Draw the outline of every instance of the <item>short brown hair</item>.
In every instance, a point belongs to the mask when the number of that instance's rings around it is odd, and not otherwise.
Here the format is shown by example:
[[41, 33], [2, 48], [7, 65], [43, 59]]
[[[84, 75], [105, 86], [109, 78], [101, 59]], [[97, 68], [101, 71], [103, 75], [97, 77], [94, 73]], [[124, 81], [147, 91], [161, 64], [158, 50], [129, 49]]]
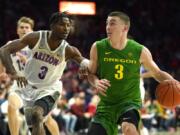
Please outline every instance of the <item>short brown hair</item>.
[[126, 25], [128, 25], [129, 28], [130, 26], [130, 17], [126, 14], [123, 12], [118, 11], [114, 11], [108, 14], [110, 15], [107, 16], [116, 16], [120, 18], [122, 20], [123, 20]]
[[28, 17], [22, 16], [24, 17], [22, 17], [18, 20], [17, 25], [18, 27], [20, 24], [21, 23], [26, 23], [30, 24], [30, 25], [33, 30], [34, 26], [34, 20]]

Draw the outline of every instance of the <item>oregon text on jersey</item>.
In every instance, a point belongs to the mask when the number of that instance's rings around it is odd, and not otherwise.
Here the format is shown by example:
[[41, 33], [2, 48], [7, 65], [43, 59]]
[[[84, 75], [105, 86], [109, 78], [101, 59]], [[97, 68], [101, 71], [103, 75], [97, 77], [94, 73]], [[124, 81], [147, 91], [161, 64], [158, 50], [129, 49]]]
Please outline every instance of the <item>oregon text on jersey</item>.
[[120, 58], [122, 59], [116, 58], [106, 58], [105, 56], [104, 61], [105, 62], [117, 62], [126, 63], [133, 64], [137, 64], [137, 61], [136, 60], [128, 59], [124, 59]]

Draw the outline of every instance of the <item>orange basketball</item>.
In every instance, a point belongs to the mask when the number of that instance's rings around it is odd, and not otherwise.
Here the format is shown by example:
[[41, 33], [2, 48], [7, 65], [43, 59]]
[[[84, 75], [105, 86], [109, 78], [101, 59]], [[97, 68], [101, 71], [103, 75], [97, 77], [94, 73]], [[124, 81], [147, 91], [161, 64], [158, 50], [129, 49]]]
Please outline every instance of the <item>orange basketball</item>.
[[166, 108], [173, 108], [177, 106], [178, 105], [180, 105], [180, 83], [174, 80], [166, 80], [162, 82], [157, 86], [156, 91], [156, 97], [159, 103]]

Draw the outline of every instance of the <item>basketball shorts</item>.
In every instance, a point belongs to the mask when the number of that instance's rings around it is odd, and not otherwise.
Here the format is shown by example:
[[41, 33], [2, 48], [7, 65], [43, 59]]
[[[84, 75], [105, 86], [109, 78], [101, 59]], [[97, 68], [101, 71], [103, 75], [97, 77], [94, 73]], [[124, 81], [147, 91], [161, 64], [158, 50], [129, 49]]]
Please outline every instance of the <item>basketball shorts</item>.
[[[92, 122], [101, 124], [106, 131], [107, 134], [110, 135], [117, 135], [118, 133], [118, 125], [120, 125], [122, 123], [121, 118], [121, 116], [125, 116], [122, 114], [124, 114], [130, 110], [138, 110], [139, 108], [137, 104], [137, 106], [133, 104], [117, 104], [115, 105], [109, 105], [98, 106], [97, 109], [95, 116], [92, 120]], [[138, 113], [137, 112], [137, 116], [136, 114], [134, 115], [133, 113], [133, 117], [136, 116], [138, 117], [134, 119], [134, 118], [129, 119], [129, 117], [127, 118], [131, 121], [127, 121], [137, 126], [137, 121], [135, 120], [138, 120], [138, 123], [140, 117]]]
[[32, 114], [32, 110], [33, 106], [38, 105], [42, 106], [45, 112], [44, 113], [44, 120], [46, 120], [46, 117], [51, 110], [55, 107], [57, 102], [60, 97], [60, 96], [62, 89], [62, 82], [60, 81], [58, 81], [53, 84], [49, 86], [45, 86], [37, 87], [33, 85], [28, 84], [25, 88], [16, 89], [14, 92], [19, 96], [22, 101], [22, 106], [24, 109], [24, 111], [26, 119], [28, 126], [31, 126]]

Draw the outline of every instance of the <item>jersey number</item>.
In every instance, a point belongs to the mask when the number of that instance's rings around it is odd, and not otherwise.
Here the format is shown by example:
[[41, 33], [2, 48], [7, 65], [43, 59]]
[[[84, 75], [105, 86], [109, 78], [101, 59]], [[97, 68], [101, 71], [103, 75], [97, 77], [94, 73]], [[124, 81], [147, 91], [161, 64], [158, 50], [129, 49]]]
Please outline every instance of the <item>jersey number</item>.
[[19, 70], [20, 71], [24, 70], [25, 64], [26, 63], [23, 63], [19, 60], [15, 61], [17, 62]]
[[42, 66], [40, 69], [40, 73], [38, 75], [40, 79], [44, 79], [48, 71], [48, 68], [46, 66]]
[[123, 72], [124, 68], [123, 65], [119, 64], [115, 65], [116, 74], [115, 72], [114, 76], [115, 78], [119, 80], [122, 79], [123, 79], [123, 74], [124, 76]]

